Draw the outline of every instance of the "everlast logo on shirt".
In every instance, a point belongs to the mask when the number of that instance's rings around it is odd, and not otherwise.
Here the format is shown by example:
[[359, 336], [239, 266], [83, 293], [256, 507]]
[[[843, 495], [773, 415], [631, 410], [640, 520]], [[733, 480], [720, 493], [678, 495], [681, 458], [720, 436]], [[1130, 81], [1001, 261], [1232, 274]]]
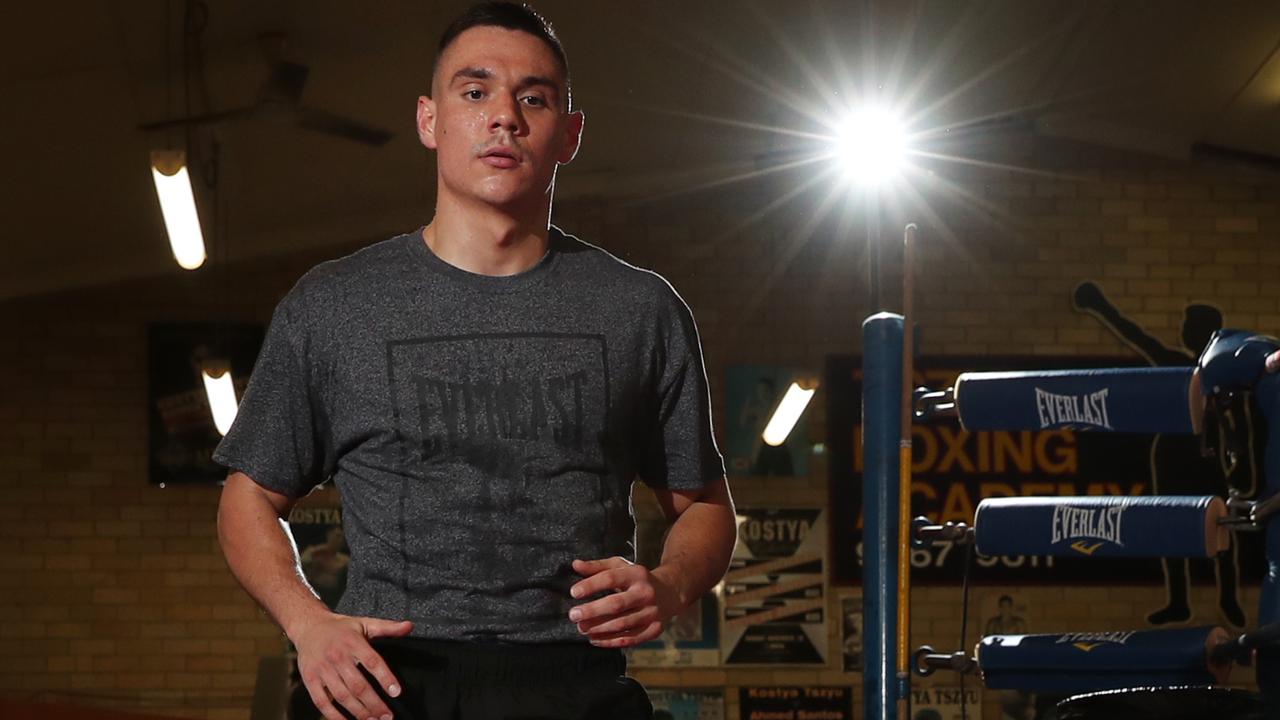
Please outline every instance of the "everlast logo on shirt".
[[1035, 387], [1035, 398], [1041, 429], [1065, 425], [1085, 425], [1112, 429], [1108, 416], [1107, 399], [1109, 388], [1085, 395], [1063, 395], [1048, 392]]
[[1051, 524], [1051, 543], [1056, 544], [1065, 541], [1074, 541], [1070, 547], [1089, 556], [1103, 543], [1090, 544], [1084, 541], [1091, 540], [1099, 540], [1123, 547], [1120, 535], [1125, 507], [1095, 508], [1078, 508], [1067, 506], [1058, 506], [1054, 508]]
[[587, 381], [586, 371], [578, 371], [561, 376], [495, 382], [452, 382], [426, 377], [414, 377], [423, 434], [423, 457], [440, 452], [443, 448], [460, 444], [509, 439], [547, 439], [564, 448], [580, 451], [584, 448], [584, 385]]

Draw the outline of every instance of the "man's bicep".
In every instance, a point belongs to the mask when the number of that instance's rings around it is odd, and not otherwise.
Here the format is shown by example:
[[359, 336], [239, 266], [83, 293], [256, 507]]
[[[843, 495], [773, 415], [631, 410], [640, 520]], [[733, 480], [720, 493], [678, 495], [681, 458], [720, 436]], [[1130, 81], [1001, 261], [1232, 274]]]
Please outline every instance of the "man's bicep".
[[298, 499], [265, 487], [243, 472], [233, 470], [229, 472], [223, 489], [222, 500], [220, 504], [220, 514], [229, 511], [234, 512], [246, 502], [264, 501], [282, 518], [286, 517]]
[[676, 489], [653, 487], [652, 490], [667, 519], [672, 522], [696, 502], [704, 502], [712, 504], [731, 505], [731, 500], [727, 484], [726, 478], [722, 476], [696, 489]]

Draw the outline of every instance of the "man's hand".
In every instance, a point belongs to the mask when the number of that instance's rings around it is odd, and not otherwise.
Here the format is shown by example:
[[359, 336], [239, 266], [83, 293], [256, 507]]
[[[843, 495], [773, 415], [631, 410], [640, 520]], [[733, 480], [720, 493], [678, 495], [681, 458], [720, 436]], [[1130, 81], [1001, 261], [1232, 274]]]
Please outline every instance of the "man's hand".
[[615, 592], [574, 608], [569, 613], [570, 620], [576, 623], [580, 632], [588, 636], [591, 644], [599, 647], [618, 648], [639, 644], [656, 638], [660, 635], [666, 622], [680, 612], [684, 606], [674, 585], [662, 576], [662, 567], [652, 571], [619, 557], [598, 560], [573, 560], [573, 570], [586, 578], [571, 587], [570, 592], [574, 598], [582, 598], [611, 590]]
[[402, 689], [384, 661], [367, 641], [372, 638], [405, 636], [413, 629], [410, 621], [395, 622], [381, 619], [345, 616], [331, 613], [317, 620], [309, 622], [291, 637], [298, 651], [298, 664], [302, 679], [315, 705], [328, 720], [345, 720], [337, 705], [359, 720], [392, 720], [392, 713], [361, 671], [361, 667], [376, 679], [388, 696], [398, 697]]

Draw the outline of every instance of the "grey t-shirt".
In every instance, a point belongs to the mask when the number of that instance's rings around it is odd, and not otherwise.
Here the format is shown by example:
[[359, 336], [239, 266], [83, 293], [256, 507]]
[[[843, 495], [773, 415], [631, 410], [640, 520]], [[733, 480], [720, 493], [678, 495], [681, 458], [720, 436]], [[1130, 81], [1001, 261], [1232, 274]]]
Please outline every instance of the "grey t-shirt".
[[244, 473], [266, 488], [297, 498], [331, 478], [342, 496], [346, 536], [352, 552], [347, 589], [338, 609], [346, 614], [413, 620], [416, 637], [527, 642], [584, 640], [567, 618], [575, 558], [633, 557], [630, 488], [636, 476], [657, 488], [697, 489], [725, 473], [712, 433], [708, 391], [697, 332], [687, 306], [664, 279], [552, 228], [549, 253], [534, 267], [516, 276], [492, 277], [469, 273], [439, 260], [417, 233], [401, 235], [313, 269], [279, 302], [233, 427], [213, 454], [218, 463]]

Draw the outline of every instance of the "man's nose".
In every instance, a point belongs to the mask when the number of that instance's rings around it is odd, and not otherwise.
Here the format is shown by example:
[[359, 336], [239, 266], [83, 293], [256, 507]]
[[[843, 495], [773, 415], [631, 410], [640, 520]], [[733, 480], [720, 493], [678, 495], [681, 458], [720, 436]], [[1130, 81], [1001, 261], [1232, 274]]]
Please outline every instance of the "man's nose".
[[518, 100], [507, 95], [506, 99], [497, 101], [495, 111], [490, 120], [490, 130], [503, 130], [515, 135], [523, 135], [524, 123]]

